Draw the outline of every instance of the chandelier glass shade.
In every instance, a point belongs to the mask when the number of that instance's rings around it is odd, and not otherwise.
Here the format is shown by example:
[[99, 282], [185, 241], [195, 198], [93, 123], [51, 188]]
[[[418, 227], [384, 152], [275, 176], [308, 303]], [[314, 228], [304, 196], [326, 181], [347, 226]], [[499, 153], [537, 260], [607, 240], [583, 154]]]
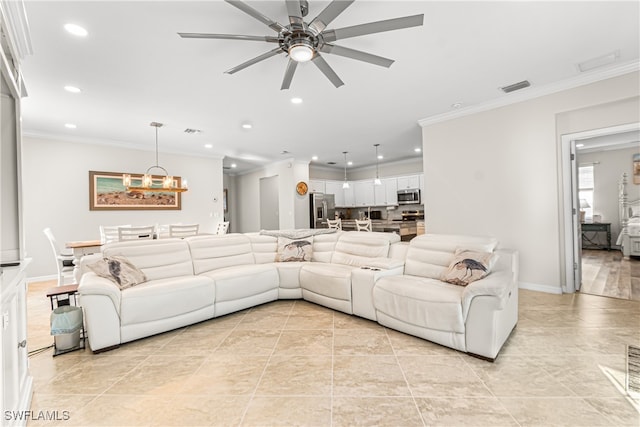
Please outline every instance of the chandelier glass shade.
[[344, 189], [348, 189], [351, 187], [350, 186], [347, 180], [347, 153], [349, 153], [345, 151], [344, 153], [343, 151], [344, 159], [344, 181], [342, 187]]
[[[156, 164], [148, 168], [142, 177], [140, 186], [132, 186], [132, 178], [130, 174], [123, 174], [122, 178], [122, 182], [128, 192], [174, 192], [176, 193], [188, 191], [187, 180], [185, 179], [181, 181], [181, 185], [179, 187], [176, 179], [167, 172], [167, 170], [158, 164], [158, 128], [162, 127], [163, 123], [153, 122], [149, 125], [155, 128], [155, 146]], [[163, 172], [163, 176], [155, 176], [150, 173], [154, 169], [158, 169]], [[156, 180], [161, 180], [161, 186], [154, 186], [154, 177]]]
[[376, 153], [376, 176], [374, 181], [374, 185], [382, 185], [382, 183], [379, 177], [379, 163], [378, 148], [380, 144], [374, 144]]

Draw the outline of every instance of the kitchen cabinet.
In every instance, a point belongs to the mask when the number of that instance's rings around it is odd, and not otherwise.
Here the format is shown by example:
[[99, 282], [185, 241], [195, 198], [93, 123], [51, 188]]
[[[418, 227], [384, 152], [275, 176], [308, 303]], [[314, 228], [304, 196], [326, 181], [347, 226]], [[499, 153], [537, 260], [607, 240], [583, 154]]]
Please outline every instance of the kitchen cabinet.
[[307, 190], [311, 193], [325, 193], [325, 184], [326, 184], [324, 180], [310, 180], [309, 183], [309, 190]]
[[394, 206], [398, 205], [397, 194], [397, 178], [386, 178], [381, 180], [381, 185], [374, 186], [374, 198], [375, 206]]
[[359, 207], [376, 206], [374, 195], [374, 180], [364, 180], [362, 181], [357, 181], [353, 183], [354, 191], [355, 206]]
[[354, 182], [349, 182], [349, 188], [343, 190], [344, 196], [344, 207], [354, 207], [355, 205], [355, 193], [354, 186], [355, 188]]
[[398, 190], [407, 189], [416, 189], [420, 188], [420, 175], [410, 175], [408, 176], [402, 176], [397, 178], [397, 182]]
[[325, 194], [334, 194], [335, 198], [335, 207], [341, 207], [345, 206], [345, 200], [344, 191], [342, 187], [343, 183], [342, 181], [325, 181]]

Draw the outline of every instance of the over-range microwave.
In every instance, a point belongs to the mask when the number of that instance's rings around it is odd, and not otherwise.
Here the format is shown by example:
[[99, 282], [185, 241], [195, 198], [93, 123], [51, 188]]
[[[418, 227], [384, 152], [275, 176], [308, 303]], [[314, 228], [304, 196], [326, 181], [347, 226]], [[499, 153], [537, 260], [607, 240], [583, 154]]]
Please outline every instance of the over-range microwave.
[[421, 203], [420, 198], [420, 189], [403, 189], [398, 191], [397, 196], [399, 205], [419, 204]]

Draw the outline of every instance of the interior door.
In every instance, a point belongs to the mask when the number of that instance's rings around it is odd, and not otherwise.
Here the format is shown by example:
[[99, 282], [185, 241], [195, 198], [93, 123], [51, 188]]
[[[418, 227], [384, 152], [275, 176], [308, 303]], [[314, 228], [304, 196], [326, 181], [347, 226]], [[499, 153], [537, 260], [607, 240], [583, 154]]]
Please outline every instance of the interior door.
[[573, 286], [575, 291], [579, 291], [581, 287], [582, 277], [582, 234], [580, 218], [579, 189], [579, 182], [578, 163], [576, 145], [576, 141], [572, 140], [570, 144], [571, 172], [572, 215], [573, 241], [573, 251], [574, 269]]
[[277, 175], [274, 176], [260, 179], [260, 228], [266, 230], [276, 230], [280, 229], [279, 218], [279, 192], [278, 190], [279, 180]]

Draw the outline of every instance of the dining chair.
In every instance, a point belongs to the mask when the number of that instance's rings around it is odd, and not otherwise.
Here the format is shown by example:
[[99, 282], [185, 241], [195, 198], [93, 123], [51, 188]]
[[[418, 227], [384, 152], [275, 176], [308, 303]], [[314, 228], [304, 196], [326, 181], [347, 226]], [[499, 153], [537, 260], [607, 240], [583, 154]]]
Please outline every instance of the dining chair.
[[327, 220], [328, 227], [329, 229], [333, 229], [342, 230], [342, 227], [341, 218], [338, 218], [334, 220]]
[[110, 243], [119, 241], [119, 237], [118, 228], [121, 227], [130, 227], [130, 225], [108, 226], [103, 226], [99, 226], [100, 232], [100, 239], [102, 244]]
[[372, 232], [372, 223], [370, 219], [365, 219], [367, 220], [357, 220], [355, 221], [356, 225], [356, 229], [357, 231], [361, 231]]
[[156, 224], [156, 234], [158, 239], [162, 239], [171, 237], [170, 236], [170, 225], [168, 224]]
[[57, 270], [57, 274], [58, 286], [74, 283], [75, 282], [74, 273], [74, 256], [71, 250], [66, 250], [60, 249], [50, 228], [46, 227], [43, 231], [50, 243], [55, 259]]
[[218, 235], [223, 235], [227, 233], [229, 228], [229, 221], [226, 221], [218, 223], [216, 233]]
[[154, 238], [155, 230], [154, 224], [149, 226], [138, 226], [118, 227], [118, 241], [143, 240], [150, 240]]
[[197, 235], [199, 230], [199, 224], [169, 224], [169, 237], [175, 237], [182, 238]]

